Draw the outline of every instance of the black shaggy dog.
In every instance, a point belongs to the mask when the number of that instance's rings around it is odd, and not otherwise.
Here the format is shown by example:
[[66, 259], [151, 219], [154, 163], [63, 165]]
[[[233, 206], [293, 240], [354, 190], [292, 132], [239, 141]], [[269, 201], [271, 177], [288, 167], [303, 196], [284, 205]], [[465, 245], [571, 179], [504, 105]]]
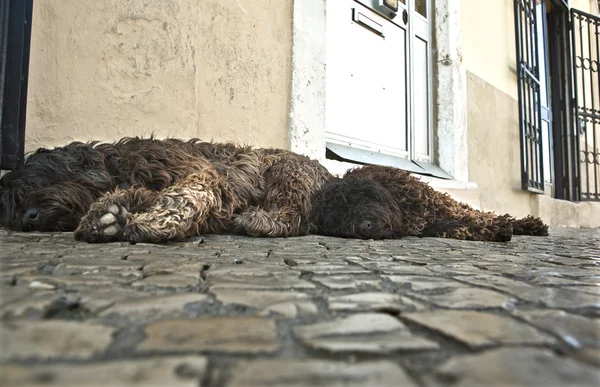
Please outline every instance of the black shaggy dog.
[[87, 143], [77, 142], [51, 150], [41, 149], [29, 156], [24, 165], [0, 178], [0, 225], [22, 231], [75, 231], [75, 238], [90, 242], [126, 241], [135, 242], [163, 242], [206, 233], [238, 232], [256, 236], [291, 236], [309, 233], [310, 199], [313, 193], [332, 177], [322, 165], [305, 157], [283, 150], [265, 149], [201, 142], [195, 139], [190, 141], [126, 138], [113, 144]]
[[544, 236], [548, 235], [548, 227], [538, 218], [528, 217], [518, 220], [508, 215], [500, 215], [476, 210], [465, 204], [456, 201], [446, 194], [436, 191], [428, 185], [411, 176], [408, 172], [389, 167], [377, 166], [367, 166], [349, 171], [342, 179], [333, 179], [314, 195], [312, 202], [312, 220], [314, 232], [325, 235], [343, 237], [368, 239], [399, 238], [404, 236], [439, 237], [480, 241], [510, 241], [513, 234]]

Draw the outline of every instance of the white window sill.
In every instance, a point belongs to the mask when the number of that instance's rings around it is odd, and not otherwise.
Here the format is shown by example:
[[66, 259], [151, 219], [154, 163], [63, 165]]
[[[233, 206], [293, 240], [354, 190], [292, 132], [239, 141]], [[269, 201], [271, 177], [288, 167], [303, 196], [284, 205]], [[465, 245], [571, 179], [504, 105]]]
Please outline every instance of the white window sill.
[[[427, 183], [435, 189], [449, 189], [472, 190], [478, 189], [478, 184], [474, 182], [444, 179], [434, 177], [415, 174], [411, 174], [418, 178], [423, 182]], [[335, 176], [341, 177], [350, 169], [362, 167], [363, 165], [327, 159], [320, 162]]]

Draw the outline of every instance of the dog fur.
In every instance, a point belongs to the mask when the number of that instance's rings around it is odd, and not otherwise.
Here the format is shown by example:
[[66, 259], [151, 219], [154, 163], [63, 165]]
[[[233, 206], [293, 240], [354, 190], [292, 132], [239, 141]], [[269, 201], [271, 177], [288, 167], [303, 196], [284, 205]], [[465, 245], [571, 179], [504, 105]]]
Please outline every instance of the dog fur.
[[76, 239], [92, 242], [127, 241], [134, 242], [164, 242], [206, 233], [238, 232], [250, 235], [279, 237], [301, 235], [309, 232], [310, 199], [313, 193], [332, 177], [319, 162], [287, 151], [202, 142], [196, 139], [186, 142], [174, 139], [165, 140], [126, 138], [113, 144], [75, 143], [51, 150], [40, 149], [29, 157], [19, 169], [5, 175], [0, 181], [0, 202], [1, 224], [12, 229], [28, 231], [75, 230]]
[[518, 220], [509, 215], [497, 215], [493, 213], [478, 211], [465, 204], [456, 201], [446, 194], [438, 192], [405, 171], [390, 167], [378, 166], [366, 166], [348, 172], [342, 179], [332, 180], [314, 195], [312, 202], [312, 219], [314, 232], [325, 235], [341, 237], [370, 239], [399, 238], [406, 236], [439, 237], [479, 241], [510, 241], [513, 234], [537, 235], [541, 236], [548, 235], [548, 227], [538, 218], [528, 217]]
[[318, 162], [288, 151], [203, 142], [195, 139], [189, 141], [125, 138], [115, 143], [77, 142], [50, 150], [40, 149], [28, 157], [24, 165], [0, 178], [0, 225], [22, 231], [75, 231], [75, 239], [91, 242], [127, 241], [132, 242], [165, 242], [207, 233], [241, 233], [254, 236], [286, 237], [310, 233], [353, 238], [399, 238], [405, 236], [426, 236], [473, 240], [509, 241], [513, 234], [547, 235], [547, 227], [539, 219], [530, 217], [518, 221], [510, 216], [477, 211], [436, 191], [404, 171], [389, 167], [369, 166], [350, 171], [341, 179], [336, 179]]

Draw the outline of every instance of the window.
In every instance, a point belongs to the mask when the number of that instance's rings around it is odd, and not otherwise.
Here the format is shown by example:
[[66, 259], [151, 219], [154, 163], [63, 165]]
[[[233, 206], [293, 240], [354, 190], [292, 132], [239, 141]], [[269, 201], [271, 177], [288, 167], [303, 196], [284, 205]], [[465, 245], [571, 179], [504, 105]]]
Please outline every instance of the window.
[[515, 28], [519, 91], [519, 114], [521, 141], [522, 189], [540, 193], [551, 190], [553, 197], [569, 200], [600, 200], [600, 61], [598, 50], [599, 43], [600, 18], [575, 9], [568, 10], [567, 0], [514, 0], [515, 10]]

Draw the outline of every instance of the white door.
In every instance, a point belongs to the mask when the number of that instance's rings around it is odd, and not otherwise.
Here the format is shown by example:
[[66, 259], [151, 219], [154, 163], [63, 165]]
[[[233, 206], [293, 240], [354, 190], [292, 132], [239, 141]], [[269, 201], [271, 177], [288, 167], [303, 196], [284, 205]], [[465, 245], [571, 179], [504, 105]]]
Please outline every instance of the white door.
[[[378, 8], [379, 0], [329, 0], [327, 4], [327, 120], [326, 137], [328, 144], [364, 150], [377, 154], [418, 162], [432, 163], [432, 144], [430, 110], [431, 103], [430, 86], [429, 26], [427, 16], [427, 0], [399, 0], [397, 4], [398, 10], [394, 17]], [[416, 165], [414, 171], [421, 169]]]

